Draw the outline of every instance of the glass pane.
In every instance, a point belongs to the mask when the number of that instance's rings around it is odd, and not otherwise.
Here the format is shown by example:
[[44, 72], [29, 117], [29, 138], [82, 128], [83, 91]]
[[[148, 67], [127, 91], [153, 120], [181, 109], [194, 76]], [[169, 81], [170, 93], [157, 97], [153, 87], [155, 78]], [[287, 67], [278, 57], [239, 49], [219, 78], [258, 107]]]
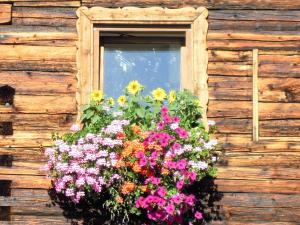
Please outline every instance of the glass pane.
[[180, 44], [148, 44], [150, 45], [132, 44], [125, 45], [117, 44], [111, 44], [104, 47], [104, 92], [107, 96], [111, 96], [115, 98], [122, 94], [122, 89], [132, 80], [137, 80], [144, 85], [145, 89], [144, 93], [147, 94], [157, 87], [161, 87], [168, 91], [172, 89], [179, 90], [180, 86]]

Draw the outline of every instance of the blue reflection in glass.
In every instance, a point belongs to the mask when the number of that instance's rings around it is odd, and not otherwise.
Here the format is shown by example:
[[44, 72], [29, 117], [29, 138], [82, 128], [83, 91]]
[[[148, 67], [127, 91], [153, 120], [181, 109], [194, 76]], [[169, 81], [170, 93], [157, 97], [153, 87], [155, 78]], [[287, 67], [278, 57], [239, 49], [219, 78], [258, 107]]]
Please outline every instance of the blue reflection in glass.
[[122, 94], [125, 87], [131, 80], [138, 80], [145, 88], [144, 94], [149, 94], [155, 87], [161, 87], [168, 91], [173, 89], [178, 90], [180, 89], [180, 45], [174, 44], [148, 44], [150, 45], [132, 44], [125, 45], [117, 44], [104, 46], [104, 92], [106, 96], [111, 96], [116, 98]]

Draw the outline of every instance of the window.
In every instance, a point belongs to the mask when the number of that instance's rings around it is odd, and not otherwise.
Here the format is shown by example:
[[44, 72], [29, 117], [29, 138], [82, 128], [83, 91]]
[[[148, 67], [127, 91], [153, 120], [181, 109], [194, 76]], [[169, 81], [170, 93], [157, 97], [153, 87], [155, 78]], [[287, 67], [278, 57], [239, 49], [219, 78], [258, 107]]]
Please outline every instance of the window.
[[77, 12], [79, 17], [78, 24], [79, 45], [77, 62], [78, 66], [78, 90], [77, 101], [79, 106], [88, 102], [90, 93], [96, 89], [101, 89], [109, 96], [118, 97], [123, 87], [131, 80], [135, 79], [146, 85], [146, 93], [159, 85], [167, 90], [176, 89], [188, 89], [199, 96], [204, 113], [204, 123], [206, 123], [206, 111], [208, 98], [207, 81], [207, 67], [208, 59], [206, 45], [207, 23], [207, 10], [203, 8], [195, 8], [169, 9], [156, 7], [150, 8], [138, 8], [130, 7], [115, 9], [96, 7], [91, 8], [81, 7]]

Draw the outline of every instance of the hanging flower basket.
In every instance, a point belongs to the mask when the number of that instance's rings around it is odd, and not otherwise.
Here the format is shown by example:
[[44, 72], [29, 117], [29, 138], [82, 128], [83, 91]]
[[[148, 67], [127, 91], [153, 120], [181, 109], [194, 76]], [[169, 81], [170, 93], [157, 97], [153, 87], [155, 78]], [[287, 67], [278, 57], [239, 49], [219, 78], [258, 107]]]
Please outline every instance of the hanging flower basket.
[[46, 167], [49, 176], [52, 180], [56, 193], [64, 196], [72, 201], [74, 205], [79, 205], [85, 202], [91, 207], [93, 201], [98, 203], [99, 216], [104, 210], [111, 223], [128, 224], [134, 224], [133, 218], [145, 224], [201, 224], [204, 216], [202, 201], [192, 186], [209, 176], [213, 177], [217, 174], [214, 165], [216, 158], [215, 149], [217, 141], [209, 137], [213, 129], [214, 122], [209, 121], [210, 129], [206, 131], [201, 119], [201, 110], [198, 99], [187, 91], [170, 91], [168, 95], [163, 89], [159, 88], [152, 91], [150, 95], [142, 95], [143, 87], [138, 81], [131, 81], [125, 90], [124, 94], [117, 99], [118, 104], [115, 103], [113, 98], [104, 98], [102, 91], [96, 91], [91, 94], [91, 103], [83, 107], [81, 124], [74, 124], [71, 128], [71, 132], [60, 137], [56, 134], [54, 146], [45, 151], [48, 161]]

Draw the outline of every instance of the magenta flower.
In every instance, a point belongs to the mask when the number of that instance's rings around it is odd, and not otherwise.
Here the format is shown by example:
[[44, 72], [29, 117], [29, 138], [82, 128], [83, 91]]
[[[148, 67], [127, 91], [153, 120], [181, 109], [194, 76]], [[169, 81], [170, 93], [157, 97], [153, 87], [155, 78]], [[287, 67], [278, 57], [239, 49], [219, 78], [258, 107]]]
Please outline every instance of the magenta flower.
[[162, 106], [164, 107], [161, 107], [160, 111], [163, 115], [164, 114], [168, 113], [168, 108], [166, 106]]
[[165, 208], [165, 209], [168, 214], [173, 215], [175, 209], [174, 205], [170, 204]]
[[142, 167], [147, 165], [147, 161], [146, 158], [140, 158], [139, 163], [140, 166]]
[[160, 122], [159, 122], [157, 126], [157, 128], [161, 130], [164, 129], [164, 123]]
[[180, 118], [178, 117], [173, 117], [173, 122], [176, 123], [180, 123]]
[[203, 216], [201, 212], [197, 211], [196, 210], [194, 217], [195, 215], [195, 218], [199, 220], [203, 218]]
[[172, 120], [170, 116], [168, 115], [163, 115], [163, 121], [168, 124], [172, 122]]
[[182, 170], [184, 170], [186, 167], [187, 163], [185, 159], [180, 159], [182, 160], [177, 161], [177, 166], [176, 164], [177, 169]]
[[163, 187], [159, 187], [157, 190], [157, 195], [158, 195], [163, 198], [164, 196], [165, 198], [166, 193], [167, 193], [165, 188]]
[[181, 145], [178, 143], [174, 143], [172, 147], [172, 150], [177, 150], [181, 148]]
[[179, 180], [178, 182], [177, 180], [176, 187], [179, 191], [180, 190], [182, 189], [184, 185], [184, 181], [183, 180]]

